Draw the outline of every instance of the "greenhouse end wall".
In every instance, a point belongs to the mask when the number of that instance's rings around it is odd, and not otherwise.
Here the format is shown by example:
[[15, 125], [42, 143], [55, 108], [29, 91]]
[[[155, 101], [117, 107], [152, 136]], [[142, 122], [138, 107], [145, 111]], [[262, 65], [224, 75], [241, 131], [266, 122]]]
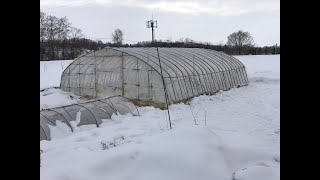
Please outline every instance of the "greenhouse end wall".
[[156, 71], [147, 64], [135, 57], [112, 49], [104, 49], [79, 58], [74, 61], [63, 73], [61, 81], [61, 89], [68, 92], [72, 92], [77, 95], [86, 97], [90, 99], [97, 98], [104, 98], [115, 95], [121, 95], [133, 100], [139, 100], [147, 102], [152, 101], [159, 104], [164, 104], [165, 99], [161, 77]]

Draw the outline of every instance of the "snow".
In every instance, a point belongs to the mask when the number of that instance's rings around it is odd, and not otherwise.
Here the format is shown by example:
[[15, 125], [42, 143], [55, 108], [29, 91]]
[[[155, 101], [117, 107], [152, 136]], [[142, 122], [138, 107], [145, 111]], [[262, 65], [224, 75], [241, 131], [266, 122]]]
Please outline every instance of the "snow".
[[40, 110], [43, 109], [58, 107], [60, 106], [73, 104], [80, 101], [80, 97], [73, 94], [69, 92], [65, 92], [59, 89], [54, 88], [50, 88], [48, 89], [47, 89], [40, 91]]
[[40, 90], [52, 87], [59, 87], [60, 85], [61, 73], [62, 75], [63, 70], [67, 68], [67, 66], [74, 60], [66, 60], [62, 61], [40, 61]]
[[[205, 180], [210, 179], [227, 180], [254, 180], [252, 179], [280, 180], [280, 55], [252, 56], [235, 56], [246, 65], [250, 82], [249, 86], [234, 89], [224, 92], [220, 92], [212, 96], [202, 96], [191, 99], [190, 106], [182, 103], [169, 106], [173, 127], [172, 131], [169, 128], [167, 111], [151, 107], [139, 107], [140, 116], [124, 115], [112, 115], [111, 119], [105, 119], [98, 129], [95, 125], [79, 126], [74, 133], [68, 132], [62, 123], [52, 129], [54, 136], [52, 141], [41, 141], [40, 146], [42, 151], [41, 158], [40, 179], [45, 180], [83, 180], [90, 179], [95, 180], [106, 179], [125, 180], [129, 179], [144, 180], [175, 180], [179, 179], [190, 180], [200, 179]], [[80, 99], [72, 100], [64, 92], [54, 89], [48, 89], [52, 94], [43, 97], [53, 97], [49, 99], [42, 99], [41, 103], [49, 107], [71, 103]], [[71, 126], [77, 126], [80, 113]], [[46, 73], [42, 79], [50, 79], [50, 73]], [[57, 82], [47, 83], [47, 87], [55, 86]], [[60, 97], [53, 98], [54, 94]], [[51, 72], [56, 72], [53, 67]]]
[[280, 179], [280, 173], [274, 170], [278, 167], [273, 167], [267, 164], [261, 163], [256, 165], [255, 165], [248, 168], [245, 168], [239, 171], [234, 174], [234, 179], [237, 180], [256, 180], [257, 176], [259, 179], [260, 180], [279, 179]]
[[56, 139], [65, 137], [69, 135], [71, 135], [71, 133], [72, 133], [70, 128], [64, 123], [58, 120], [56, 120], [56, 126], [53, 126], [49, 125], [50, 131], [51, 132], [50, 135], [52, 138], [52, 139]]

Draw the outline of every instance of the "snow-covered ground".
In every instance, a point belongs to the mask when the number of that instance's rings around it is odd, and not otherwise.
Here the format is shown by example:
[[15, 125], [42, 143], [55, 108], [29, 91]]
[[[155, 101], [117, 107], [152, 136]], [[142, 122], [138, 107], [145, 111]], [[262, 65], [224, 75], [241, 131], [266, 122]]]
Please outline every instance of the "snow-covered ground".
[[[189, 105], [182, 104], [170, 105], [170, 112], [173, 125], [173, 129], [169, 131], [167, 112], [153, 107], [139, 107], [140, 116], [122, 115], [113, 115], [112, 119], [104, 121], [100, 128], [93, 126], [85, 126], [77, 129], [75, 133], [57, 137], [50, 141], [41, 141], [40, 146], [42, 151], [41, 160], [40, 176], [42, 180], [100, 180], [104, 179], [125, 180], [129, 179], [144, 180], [176, 180], [180, 179], [189, 180], [205, 180], [209, 179], [226, 180], [280, 180], [280, 55], [266, 55], [264, 56], [235, 56], [246, 65], [250, 82], [248, 86], [218, 93], [212, 96], [202, 96], [194, 98]], [[48, 107], [72, 103], [78, 99], [62, 91], [49, 89], [44, 92], [47, 99], [41, 102], [43, 106]], [[50, 85], [51, 73], [43, 73], [43, 79], [46, 87], [58, 86], [60, 78], [56, 78]], [[52, 65], [52, 73], [61, 72], [62, 68], [58, 61]], [[49, 98], [57, 95], [59, 98]], [[59, 126], [54, 130], [59, 132]], [[44, 69], [40, 64], [40, 71]]]
[[69, 92], [65, 92], [57, 88], [49, 88], [40, 91], [40, 110], [44, 109], [57, 107], [66, 105], [73, 104], [80, 101], [80, 97], [77, 96]]
[[72, 61], [73, 60], [66, 60], [64, 61], [40, 61], [40, 90], [52, 87], [59, 87], [60, 85], [60, 81], [61, 75], [63, 71]]

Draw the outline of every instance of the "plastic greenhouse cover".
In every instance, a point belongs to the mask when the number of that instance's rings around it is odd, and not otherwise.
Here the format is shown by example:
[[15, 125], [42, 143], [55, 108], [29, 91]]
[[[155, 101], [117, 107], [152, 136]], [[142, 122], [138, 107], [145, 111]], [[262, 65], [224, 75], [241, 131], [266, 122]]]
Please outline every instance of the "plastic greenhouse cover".
[[73, 129], [70, 122], [76, 120], [77, 113], [80, 111], [81, 113], [80, 122], [78, 126], [91, 124], [95, 124], [98, 128], [101, 123], [102, 123], [102, 119], [110, 119], [113, 114], [131, 114], [138, 117], [139, 113], [137, 107], [133, 104], [126, 98], [119, 96], [107, 97], [109, 98], [95, 100], [71, 105], [58, 107], [44, 110], [40, 111], [40, 140], [50, 140], [50, 130], [49, 126], [56, 126], [56, 121], [60, 121], [66, 124], [73, 132]]

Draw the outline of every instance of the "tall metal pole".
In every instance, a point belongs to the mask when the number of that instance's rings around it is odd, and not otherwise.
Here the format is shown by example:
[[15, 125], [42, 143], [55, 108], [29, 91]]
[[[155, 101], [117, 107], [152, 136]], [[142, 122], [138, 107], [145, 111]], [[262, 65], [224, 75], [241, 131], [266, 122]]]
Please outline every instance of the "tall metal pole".
[[152, 30], [152, 42], [154, 42], [154, 22], [152, 20], [151, 24]]
[[168, 97], [167, 90], [163, 75], [162, 70], [160, 58], [158, 48], [157, 46], [157, 52], [159, 61], [159, 65], [162, 79], [163, 83], [164, 91], [165, 93], [166, 105], [168, 112], [169, 121], [170, 129], [172, 129], [172, 127], [170, 115], [168, 101]]
[[152, 44], [154, 41], [154, 27], [153, 14], [152, 15], [151, 25], [152, 29]]
[[152, 43], [155, 41], [154, 28], [157, 28], [157, 21], [155, 20], [154, 22], [153, 17], [152, 15], [152, 19], [147, 21], [147, 28], [151, 28], [152, 30]]

